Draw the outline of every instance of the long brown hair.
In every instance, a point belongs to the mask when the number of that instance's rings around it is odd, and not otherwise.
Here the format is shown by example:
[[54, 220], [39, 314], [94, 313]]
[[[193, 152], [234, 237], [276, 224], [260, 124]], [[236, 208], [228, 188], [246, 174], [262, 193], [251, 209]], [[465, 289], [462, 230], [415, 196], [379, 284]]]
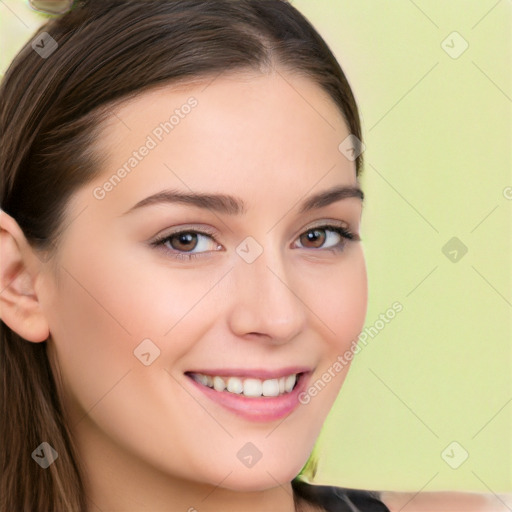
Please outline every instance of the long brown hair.
[[[84, 0], [64, 15], [50, 20], [37, 31], [38, 38], [46, 32], [58, 43], [57, 50], [44, 58], [27, 42], [8, 68], [0, 87], [0, 160], [2, 168], [0, 183], [1, 208], [17, 221], [32, 248], [42, 257], [51, 259], [58, 247], [58, 241], [66, 225], [65, 208], [71, 195], [102, 172], [101, 157], [93, 151], [99, 126], [113, 103], [125, 100], [150, 88], [180, 81], [186, 82], [230, 71], [250, 68], [263, 71], [275, 64], [309, 77], [334, 100], [353, 135], [362, 140], [358, 109], [345, 75], [325, 42], [304, 16], [284, 0]], [[0, 375], [2, 386], [0, 397], [0, 512], [86, 511], [86, 500], [78, 455], [66, 422], [46, 350], [47, 343], [28, 343], [2, 321], [0, 343]], [[44, 440], [58, 452], [58, 459], [45, 470], [31, 458], [31, 453]], [[360, 155], [356, 160], [356, 171], [360, 172], [362, 163]]]

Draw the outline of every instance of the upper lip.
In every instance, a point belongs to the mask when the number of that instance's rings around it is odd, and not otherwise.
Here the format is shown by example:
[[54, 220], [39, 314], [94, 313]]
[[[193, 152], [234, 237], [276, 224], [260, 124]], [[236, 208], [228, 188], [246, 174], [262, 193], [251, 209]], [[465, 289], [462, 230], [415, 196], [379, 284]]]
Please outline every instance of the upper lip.
[[290, 366], [272, 370], [257, 368], [252, 369], [244, 368], [214, 368], [190, 370], [184, 373], [198, 373], [213, 376], [231, 376], [253, 378], [264, 380], [271, 379], [275, 379], [293, 374], [306, 373], [311, 371], [311, 367], [301, 366]]

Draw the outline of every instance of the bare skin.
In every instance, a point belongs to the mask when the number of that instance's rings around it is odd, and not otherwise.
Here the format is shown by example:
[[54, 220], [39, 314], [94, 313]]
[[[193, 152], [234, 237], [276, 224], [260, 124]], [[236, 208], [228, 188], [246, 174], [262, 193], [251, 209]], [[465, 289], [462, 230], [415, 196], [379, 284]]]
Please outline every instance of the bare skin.
[[420, 493], [394, 492], [389, 491], [382, 493], [381, 497], [382, 501], [387, 505], [391, 512], [503, 512], [507, 512], [511, 510], [512, 502], [512, 495], [495, 495], [484, 493], [450, 492], [428, 492]]
[[[89, 510], [130, 511], [294, 511], [291, 482], [306, 461], [345, 378], [349, 365], [344, 366], [318, 395], [279, 420], [256, 422], [239, 416], [207, 398], [184, 373], [189, 370], [215, 368], [277, 369], [302, 365], [310, 370], [310, 382], [316, 382], [357, 337], [363, 327], [367, 301], [366, 269], [362, 247], [356, 238], [350, 241], [333, 230], [318, 231], [314, 243], [305, 235], [324, 224], [343, 226], [358, 236], [362, 209], [361, 198], [351, 196], [301, 214], [301, 205], [311, 195], [337, 187], [357, 187], [355, 164], [337, 149], [350, 132], [333, 101], [314, 83], [281, 70], [267, 74], [252, 73], [218, 77], [212, 82], [150, 91], [114, 109], [94, 149], [106, 157], [102, 175], [72, 195], [65, 218], [74, 219], [64, 233], [54, 261], [46, 262], [33, 253], [14, 220], [2, 214], [2, 261], [8, 262], [3, 276], [2, 319], [27, 340], [36, 343], [48, 339], [48, 348], [86, 475]], [[155, 204], [128, 212], [137, 202], [165, 189], [236, 196], [245, 202], [246, 214], [234, 215], [181, 203]], [[186, 104], [193, 96], [198, 104], [185, 115], [115, 187], [105, 185], [132, 155], [174, 110]], [[151, 244], [158, 236], [185, 229], [212, 232], [199, 238], [189, 249], [176, 239], [158, 247]], [[161, 353], [148, 367], [133, 355], [143, 339], [150, 339]], [[255, 240], [264, 251], [250, 264], [235, 250], [248, 236]], [[263, 455], [253, 468], [242, 464], [236, 453], [249, 442]], [[178, 259], [172, 255], [188, 250], [200, 255], [192, 260]], [[106, 191], [101, 200], [95, 189]]]

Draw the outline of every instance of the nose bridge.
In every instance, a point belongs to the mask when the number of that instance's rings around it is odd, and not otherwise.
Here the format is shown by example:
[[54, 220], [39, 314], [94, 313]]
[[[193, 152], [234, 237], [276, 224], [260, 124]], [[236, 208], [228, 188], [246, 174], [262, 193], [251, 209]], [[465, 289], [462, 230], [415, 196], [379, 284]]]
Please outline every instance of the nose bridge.
[[264, 334], [276, 341], [284, 342], [293, 337], [303, 328], [305, 320], [305, 307], [294, 288], [293, 276], [281, 250], [277, 244], [271, 245], [268, 239], [264, 247], [253, 238], [249, 237], [236, 248], [238, 255], [233, 272], [234, 280], [231, 317], [231, 324], [234, 331], [239, 335], [250, 333], [257, 333]]

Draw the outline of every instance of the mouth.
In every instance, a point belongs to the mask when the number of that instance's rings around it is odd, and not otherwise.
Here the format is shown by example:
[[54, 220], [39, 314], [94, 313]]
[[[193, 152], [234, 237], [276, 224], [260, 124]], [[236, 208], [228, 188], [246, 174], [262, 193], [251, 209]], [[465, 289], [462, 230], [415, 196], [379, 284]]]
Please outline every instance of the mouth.
[[189, 372], [185, 373], [196, 382], [206, 387], [213, 389], [218, 392], [226, 392], [247, 397], [255, 398], [263, 396], [268, 397], [276, 397], [293, 391], [300, 377], [305, 372], [293, 373], [277, 378], [264, 379], [248, 377], [234, 376], [226, 376], [206, 374], [197, 372]]
[[240, 370], [190, 371], [185, 373], [194, 388], [200, 391], [215, 403], [244, 418], [253, 421], [271, 421], [279, 419], [291, 413], [300, 403], [298, 397], [302, 390], [305, 389], [312, 370], [301, 368], [292, 368], [277, 372]]

